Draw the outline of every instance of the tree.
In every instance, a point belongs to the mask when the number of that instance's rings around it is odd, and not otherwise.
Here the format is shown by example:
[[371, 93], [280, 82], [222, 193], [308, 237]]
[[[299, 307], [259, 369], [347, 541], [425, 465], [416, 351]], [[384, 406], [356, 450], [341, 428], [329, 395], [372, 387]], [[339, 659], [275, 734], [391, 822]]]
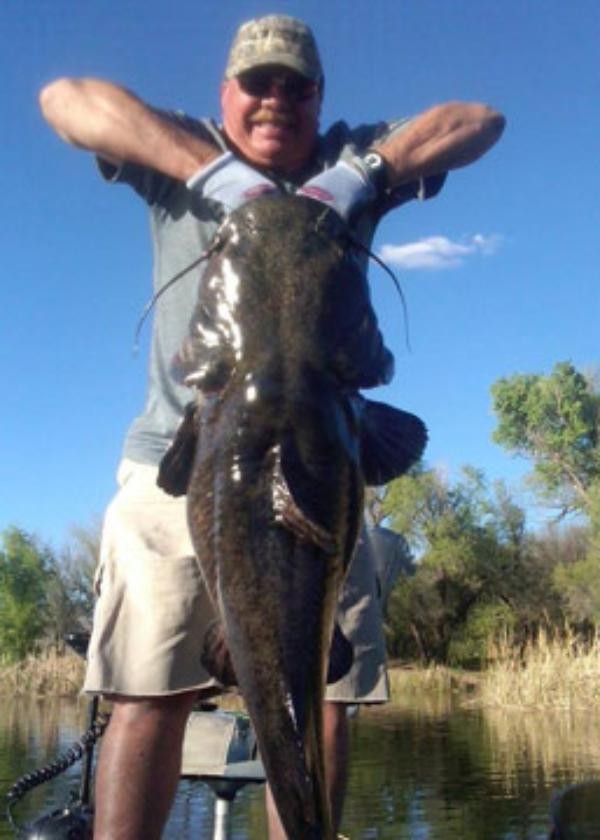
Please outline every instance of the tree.
[[58, 554], [43, 545], [34, 537], [15, 527], [7, 529], [2, 535], [2, 549], [0, 553], [0, 659], [15, 661], [36, 650], [42, 643], [51, 644], [58, 650], [64, 649], [64, 638], [67, 633], [90, 629], [94, 602], [93, 577], [98, 557], [100, 536], [99, 527], [94, 524], [87, 528], [80, 527], [74, 528], [69, 542]]
[[569, 361], [556, 364], [550, 376], [535, 374], [520, 374], [501, 379], [492, 386], [493, 407], [499, 422], [492, 438], [510, 452], [533, 461], [532, 481], [544, 502], [558, 509], [560, 517], [572, 512], [588, 512], [593, 484], [600, 482], [600, 450], [599, 441], [600, 409], [600, 394], [592, 379], [583, 375]]
[[50, 576], [51, 560], [51, 553], [23, 531], [13, 527], [3, 532], [0, 554], [0, 657], [6, 660], [15, 661], [22, 658], [36, 647], [43, 635], [47, 625], [47, 584]]
[[76, 526], [72, 528], [70, 539], [62, 554], [62, 563], [63, 573], [68, 584], [71, 599], [76, 607], [79, 623], [90, 625], [95, 601], [94, 590], [94, 579], [100, 556], [101, 526], [99, 521], [94, 520], [87, 526]]
[[588, 507], [589, 523], [588, 527], [572, 526], [562, 536], [562, 548], [560, 560], [554, 570], [554, 585], [564, 602], [568, 619], [584, 630], [600, 626], [600, 482], [596, 482], [590, 490]]
[[527, 577], [528, 547], [523, 512], [511, 499], [503, 485], [497, 482], [490, 490], [481, 472], [469, 467], [463, 469], [462, 480], [452, 486], [439, 472], [419, 468], [389, 484], [381, 504], [392, 528], [402, 533], [419, 559], [414, 577], [400, 581], [391, 596], [389, 610], [389, 644], [392, 655], [410, 656], [415, 654], [427, 660], [481, 663], [485, 658], [488, 644], [494, 634], [519, 625], [523, 608], [524, 581]]
[[58, 555], [52, 556], [49, 566], [49, 574], [47, 598], [47, 632], [49, 639], [59, 651], [63, 649], [65, 636], [70, 632], [90, 631], [94, 604], [93, 579], [98, 560], [100, 547], [100, 528], [98, 523], [94, 522], [89, 527], [77, 526], [72, 528], [70, 539]]
[[565, 553], [553, 570], [554, 589], [563, 601], [568, 619], [579, 626], [600, 625], [600, 394], [596, 380], [580, 372], [569, 362], [559, 362], [548, 377], [538, 374], [518, 375], [497, 381], [492, 388], [494, 407], [499, 422], [493, 438], [510, 451], [529, 459], [533, 462], [532, 483], [542, 501], [557, 510], [559, 520], [571, 513], [584, 514], [589, 523], [584, 534], [579, 534], [579, 550], [575, 558]]

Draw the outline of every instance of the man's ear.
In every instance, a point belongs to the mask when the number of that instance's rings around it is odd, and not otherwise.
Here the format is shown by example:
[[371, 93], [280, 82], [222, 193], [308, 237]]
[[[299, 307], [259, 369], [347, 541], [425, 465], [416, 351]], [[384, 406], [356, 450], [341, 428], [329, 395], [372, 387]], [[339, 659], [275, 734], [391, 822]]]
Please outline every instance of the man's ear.
[[220, 87], [220, 99], [221, 111], [223, 111], [224, 104], [224, 100], [228, 89], [231, 83], [231, 80], [222, 80]]

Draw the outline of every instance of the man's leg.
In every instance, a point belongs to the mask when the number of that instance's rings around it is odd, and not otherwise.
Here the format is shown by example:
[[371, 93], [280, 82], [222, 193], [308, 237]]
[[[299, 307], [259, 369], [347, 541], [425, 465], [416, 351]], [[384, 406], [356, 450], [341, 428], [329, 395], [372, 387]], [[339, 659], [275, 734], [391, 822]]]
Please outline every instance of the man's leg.
[[175, 794], [180, 773], [182, 745], [186, 722], [198, 692], [187, 692], [163, 697], [139, 699], [121, 697], [114, 699], [111, 720], [103, 739], [96, 776], [94, 840], [159, 840]]
[[349, 760], [349, 727], [346, 704], [333, 702], [324, 702], [324, 737], [326, 776], [327, 787], [332, 811], [333, 826], [336, 832], [339, 830], [347, 787]]
[[[349, 740], [349, 729], [347, 715], [347, 707], [344, 703], [325, 702], [323, 712], [325, 765], [327, 789], [332, 811], [333, 826], [335, 831], [339, 830], [347, 784], [348, 772]], [[269, 840], [287, 840], [268, 786], [266, 792], [266, 802], [269, 832]]]

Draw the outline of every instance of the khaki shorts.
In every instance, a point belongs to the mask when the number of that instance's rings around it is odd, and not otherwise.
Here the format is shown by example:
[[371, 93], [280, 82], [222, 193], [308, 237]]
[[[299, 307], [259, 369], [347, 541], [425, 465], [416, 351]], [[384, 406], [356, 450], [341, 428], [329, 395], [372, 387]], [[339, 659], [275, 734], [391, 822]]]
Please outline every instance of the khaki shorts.
[[[219, 685], [204, 669], [199, 661], [204, 632], [214, 616], [191, 545], [186, 522], [185, 497], [173, 498], [156, 486], [157, 468], [125, 460], [120, 466], [118, 476], [120, 489], [106, 511], [100, 561], [96, 575], [97, 600], [84, 691], [90, 693], [115, 694], [136, 697], [165, 695], [197, 689], [204, 696], [219, 690]], [[354, 646], [355, 662], [348, 675], [328, 688], [327, 698], [338, 702], [357, 703], [386, 702], [388, 691], [381, 612], [373, 566], [369, 559], [366, 541], [362, 541], [353, 561], [340, 602], [339, 622], [342, 630]]]

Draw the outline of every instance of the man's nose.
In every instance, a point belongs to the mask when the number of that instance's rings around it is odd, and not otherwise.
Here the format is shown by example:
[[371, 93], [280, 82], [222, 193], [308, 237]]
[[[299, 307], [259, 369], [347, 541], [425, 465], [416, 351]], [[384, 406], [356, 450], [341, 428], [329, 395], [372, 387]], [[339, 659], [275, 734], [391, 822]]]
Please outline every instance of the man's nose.
[[263, 99], [281, 101], [288, 103], [290, 102], [291, 98], [286, 89], [285, 81], [276, 77], [271, 79], [269, 88], [265, 93]]

